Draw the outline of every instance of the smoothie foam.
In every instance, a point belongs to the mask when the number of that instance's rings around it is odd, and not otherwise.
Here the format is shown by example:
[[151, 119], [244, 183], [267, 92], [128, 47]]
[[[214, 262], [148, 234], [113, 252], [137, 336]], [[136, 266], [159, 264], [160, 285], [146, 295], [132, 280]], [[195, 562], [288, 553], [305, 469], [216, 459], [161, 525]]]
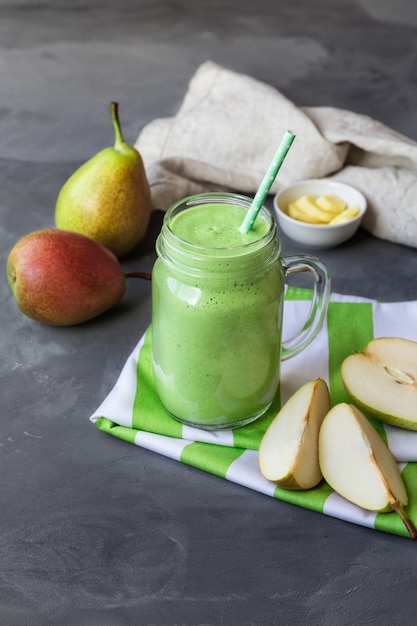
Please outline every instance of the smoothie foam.
[[264, 219], [260, 218], [256, 221], [252, 230], [245, 234], [240, 232], [239, 228], [246, 214], [245, 208], [237, 205], [215, 204], [208, 204], [189, 208], [175, 217], [172, 222], [171, 229], [180, 238], [190, 243], [211, 248], [231, 248], [245, 245], [258, 240], [268, 232], [268, 225]]

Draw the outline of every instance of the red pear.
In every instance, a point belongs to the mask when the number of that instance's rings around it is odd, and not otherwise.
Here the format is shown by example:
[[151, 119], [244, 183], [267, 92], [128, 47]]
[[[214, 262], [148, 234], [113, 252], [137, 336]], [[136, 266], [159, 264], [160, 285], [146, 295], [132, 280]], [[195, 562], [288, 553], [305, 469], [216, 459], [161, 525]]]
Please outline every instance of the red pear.
[[21, 238], [10, 251], [7, 261], [7, 277], [16, 302], [21, 311], [29, 317], [37, 321], [52, 325], [65, 326], [79, 324], [100, 315], [115, 305], [122, 297], [125, 291], [125, 278], [124, 273], [115, 255], [109, 250], [97, 242], [79, 233], [50, 228], [35, 231]]

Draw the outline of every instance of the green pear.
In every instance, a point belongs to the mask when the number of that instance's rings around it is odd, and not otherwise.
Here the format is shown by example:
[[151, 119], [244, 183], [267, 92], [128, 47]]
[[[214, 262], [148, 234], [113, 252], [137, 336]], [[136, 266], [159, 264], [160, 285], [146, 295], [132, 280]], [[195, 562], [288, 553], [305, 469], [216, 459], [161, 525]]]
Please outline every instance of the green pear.
[[332, 408], [324, 419], [319, 432], [319, 462], [324, 479], [334, 490], [346, 499], [367, 510], [383, 513], [391, 511], [398, 513], [412, 538], [417, 538], [417, 531], [413, 523], [405, 513], [404, 508], [408, 503], [408, 495], [398, 466], [390, 450], [369, 420], [355, 406], [345, 403], [339, 403]]
[[384, 337], [371, 340], [364, 349], [347, 357], [342, 364], [341, 370], [342, 380], [347, 392], [356, 406], [366, 413], [382, 421], [411, 430], [417, 430], [417, 342], [397, 337]]
[[125, 255], [139, 243], [146, 233], [149, 223], [151, 211], [151, 199], [149, 185], [141, 156], [137, 150], [124, 141], [118, 115], [118, 103], [112, 102], [109, 106], [115, 134], [114, 147], [106, 147], [77, 169], [64, 184], [58, 196], [55, 211], [55, 222], [57, 227], [81, 233], [97, 241], [109, 249], [118, 257]]
[[258, 454], [260, 470], [264, 477], [284, 488], [297, 490], [302, 489], [309, 489], [317, 485], [322, 479], [318, 458], [318, 439], [320, 427], [325, 416], [330, 409], [330, 400], [328, 388], [326, 382], [320, 378], [304, 384], [288, 399], [267, 429], [261, 441]]
[[99, 243], [81, 234], [57, 229], [45, 229], [33, 232], [21, 238], [10, 251], [7, 261], [7, 277], [17, 305], [24, 314], [37, 321], [52, 325], [67, 326], [82, 323], [105, 312], [116, 304], [125, 293], [125, 275], [115, 255]]

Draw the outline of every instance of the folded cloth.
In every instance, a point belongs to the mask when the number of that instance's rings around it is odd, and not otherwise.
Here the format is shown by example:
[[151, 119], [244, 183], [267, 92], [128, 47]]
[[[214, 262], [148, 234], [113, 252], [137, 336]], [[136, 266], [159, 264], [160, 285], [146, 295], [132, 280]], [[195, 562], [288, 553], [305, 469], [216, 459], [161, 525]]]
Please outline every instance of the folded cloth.
[[[280, 488], [262, 476], [258, 467], [257, 452], [262, 435], [282, 404], [303, 383], [321, 376], [329, 384], [332, 404], [350, 400], [343, 387], [340, 370], [343, 359], [356, 350], [361, 350], [373, 337], [396, 336], [417, 341], [417, 302], [382, 303], [357, 297], [332, 294], [326, 323], [312, 344], [300, 354], [282, 363], [281, 388], [272, 406], [265, 416], [253, 423], [234, 430], [210, 432], [180, 424], [168, 415], [159, 400], [154, 385], [151, 361], [151, 327], [142, 337], [128, 359], [113, 389], [90, 418], [100, 430], [142, 447], [216, 475], [272, 497], [353, 523], [404, 536], [409, 536], [397, 513], [375, 514], [349, 503], [336, 493], [323, 481], [318, 487], [307, 491], [291, 491]], [[408, 431], [392, 426], [375, 423], [399, 464], [409, 495], [408, 513], [417, 526], [417, 432]], [[292, 336], [301, 326], [306, 318], [311, 299], [311, 290], [289, 287], [285, 295], [284, 338]]]
[[332, 107], [298, 107], [274, 88], [248, 76], [236, 73], [208, 61], [200, 66], [192, 78], [180, 109], [174, 118], [154, 120], [144, 127], [135, 144], [142, 155], [151, 187], [154, 208], [166, 210], [173, 202], [189, 195], [206, 191], [232, 191], [254, 195], [284, 134], [288, 129], [296, 134], [296, 139], [271, 189], [271, 193], [294, 181], [307, 178], [331, 177], [350, 184], [362, 191], [368, 200], [368, 208], [362, 226], [377, 237], [413, 247], [417, 247], [417, 143], [367, 116]]

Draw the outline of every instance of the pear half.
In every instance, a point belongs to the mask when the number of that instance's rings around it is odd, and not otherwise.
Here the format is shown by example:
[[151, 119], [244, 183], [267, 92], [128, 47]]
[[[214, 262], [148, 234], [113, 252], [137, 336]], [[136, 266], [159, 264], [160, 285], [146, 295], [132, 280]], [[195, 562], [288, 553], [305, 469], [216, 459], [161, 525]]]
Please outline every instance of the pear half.
[[335, 491], [348, 500], [365, 509], [382, 513], [394, 510], [399, 514], [413, 540], [417, 537], [417, 530], [402, 508], [408, 504], [407, 492], [398, 466], [390, 450], [367, 418], [355, 406], [345, 403], [339, 403], [331, 409], [323, 421], [319, 435], [319, 462], [324, 479]]
[[393, 337], [372, 339], [363, 350], [347, 357], [342, 363], [341, 374], [344, 386], [355, 405], [366, 413], [382, 421], [411, 430], [417, 430], [417, 342], [405, 339]]
[[330, 409], [329, 391], [325, 381], [319, 378], [303, 385], [293, 394], [283, 406], [266, 431], [261, 441], [258, 454], [260, 470], [264, 477], [284, 488], [298, 490], [310, 489], [318, 484], [322, 479], [318, 458], [318, 435], [321, 424], [326, 414]]

